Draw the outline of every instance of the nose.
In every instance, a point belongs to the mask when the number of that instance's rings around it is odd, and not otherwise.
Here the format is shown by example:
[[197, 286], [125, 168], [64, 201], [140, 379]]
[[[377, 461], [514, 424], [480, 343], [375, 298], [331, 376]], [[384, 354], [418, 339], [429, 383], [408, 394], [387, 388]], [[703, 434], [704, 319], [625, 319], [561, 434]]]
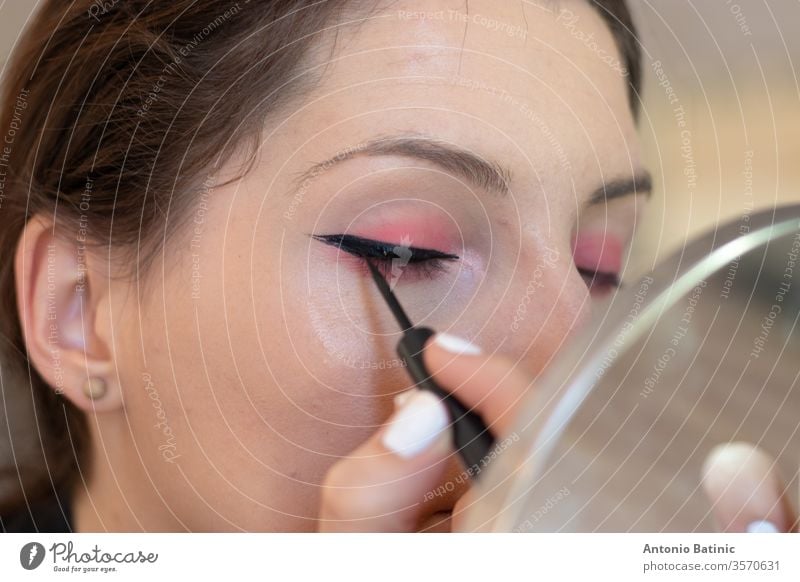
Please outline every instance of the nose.
[[568, 345], [570, 338], [586, 325], [592, 310], [588, 289], [575, 268], [568, 243], [562, 246], [550, 242], [533, 240], [519, 254], [519, 259], [503, 282], [487, 282], [495, 287], [495, 299], [482, 330], [475, 340], [486, 350], [501, 353], [513, 359], [535, 376], [542, 372], [564, 346]]

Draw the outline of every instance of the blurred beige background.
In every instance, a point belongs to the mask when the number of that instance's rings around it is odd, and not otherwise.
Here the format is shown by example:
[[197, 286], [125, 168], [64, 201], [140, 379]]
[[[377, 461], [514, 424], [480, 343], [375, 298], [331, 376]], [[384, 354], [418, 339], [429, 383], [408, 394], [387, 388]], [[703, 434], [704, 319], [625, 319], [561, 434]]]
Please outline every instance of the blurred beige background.
[[16, 44], [22, 28], [39, 3], [39, 0], [0, 0], [0, 64], [0, 68], [4, 67], [5, 62], [14, 45]]
[[[647, 270], [654, 260], [679, 248], [686, 236], [712, 227], [721, 220], [740, 219], [743, 214], [781, 203], [800, 202], [800, 85], [797, 80], [800, 55], [800, 3], [796, 0], [635, 0], [631, 3], [645, 48], [644, 67], [646, 78], [641, 133], [657, 186], [652, 206], [641, 227], [632, 261], [634, 270]], [[652, 64], [660, 60], [665, 77], [674, 92], [671, 105], [663, 76], [659, 78]], [[679, 127], [681, 119], [675, 110], [683, 106], [685, 127]]]
[[[656, 186], [654, 199], [640, 229], [627, 276], [634, 276], [649, 269], [655, 261], [680, 247], [688, 236], [712, 227], [721, 220], [738, 218], [757, 209], [800, 200], [800, 83], [797, 76], [800, 56], [800, 1], [788, 0], [629, 0], [644, 46], [643, 65], [645, 76], [641, 133]], [[16, 42], [23, 26], [39, 2], [35, 0], [0, 0], [0, 70]], [[661, 62], [660, 76], [652, 64]]]

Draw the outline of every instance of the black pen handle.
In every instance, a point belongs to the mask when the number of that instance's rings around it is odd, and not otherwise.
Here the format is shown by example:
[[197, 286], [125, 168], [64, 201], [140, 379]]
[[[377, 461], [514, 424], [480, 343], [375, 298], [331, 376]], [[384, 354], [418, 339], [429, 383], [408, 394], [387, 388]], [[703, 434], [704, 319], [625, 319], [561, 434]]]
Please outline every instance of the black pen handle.
[[471, 476], [476, 477], [488, 461], [487, 458], [496, 441], [479, 414], [468, 409], [453, 395], [442, 388], [432, 379], [423, 362], [422, 356], [425, 343], [435, 332], [427, 327], [412, 327], [407, 329], [397, 348], [398, 355], [405, 361], [408, 371], [418, 388], [428, 390], [440, 397], [450, 413], [453, 427], [453, 443]]

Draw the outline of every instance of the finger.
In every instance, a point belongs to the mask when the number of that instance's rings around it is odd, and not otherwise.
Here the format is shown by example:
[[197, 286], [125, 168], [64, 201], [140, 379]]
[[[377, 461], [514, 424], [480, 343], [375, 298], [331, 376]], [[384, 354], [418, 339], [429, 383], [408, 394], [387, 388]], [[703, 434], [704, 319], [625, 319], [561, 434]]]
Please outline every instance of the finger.
[[486, 424], [495, 435], [504, 435], [510, 432], [519, 401], [532, 385], [532, 377], [512, 360], [504, 356], [483, 354], [478, 347], [460, 338], [447, 334], [436, 334], [426, 345], [424, 357], [427, 369], [437, 383], [443, 388], [454, 394], [465, 406], [478, 412]]
[[417, 524], [437, 507], [432, 503], [422, 504], [426, 493], [435, 488], [445, 474], [452, 451], [448, 412], [439, 398], [430, 392], [413, 389], [395, 399], [396, 411], [383, 427], [349, 455], [334, 465], [328, 473], [323, 484], [319, 523], [319, 531], [389, 531], [398, 532], [415, 531]]
[[708, 455], [703, 470], [703, 486], [713, 505], [714, 518], [721, 530], [737, 532], [786, 532], [797, 530], [796, 516], [787, 495], [787, 488], [779, 474], [775, 460], [759, 448], [746, 443], [730, 443], [718, 446]]

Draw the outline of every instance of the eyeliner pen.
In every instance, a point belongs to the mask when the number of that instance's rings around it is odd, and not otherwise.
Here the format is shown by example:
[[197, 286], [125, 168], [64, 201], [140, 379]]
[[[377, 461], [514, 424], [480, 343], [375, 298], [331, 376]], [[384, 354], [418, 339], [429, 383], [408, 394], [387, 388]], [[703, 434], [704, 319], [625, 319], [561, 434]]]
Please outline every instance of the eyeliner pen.
[[450, 414], [453, 430], [453, 443], [470, 475], [476, 477], [487, 462], [486, 459], [495, 443], [494, 437], [485, 424], [479, 414], [468, 409], [453, 395], [442, 388], [432, 379], [423, 362], [423, 351], [425, 342], [436, 333], [431, 328], [414, 326], [408, 317], [382, 274], [369, 258], [365, 258], [375, 282], [391, 311], [404, 333], [397, 346], [397, 353], [406, 364], [407, 370], [418, 388], [431, 391], [441, 399]]

